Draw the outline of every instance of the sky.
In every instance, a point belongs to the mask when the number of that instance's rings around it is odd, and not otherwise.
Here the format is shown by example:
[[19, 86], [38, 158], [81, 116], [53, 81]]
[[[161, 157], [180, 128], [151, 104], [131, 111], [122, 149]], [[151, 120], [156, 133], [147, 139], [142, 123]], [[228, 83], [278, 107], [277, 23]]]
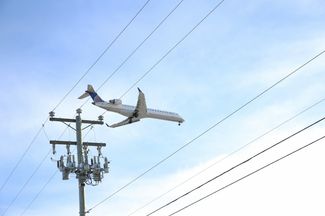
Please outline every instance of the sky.
[[[0, 214], [9, 216], [18, 215], [78, 215], [78, 182], [72, 174], [66, 182], [57, 170], [55, 160], [66, 154], [65, 147], [57, 147], [57, 153], [52, 155], [49, 139], [75, 140], [75, 133], [60, 122], [47, 122], [48, 114], [54, 108], [57, 117], [74, 118], [77, 108], [82, 107], [82, 119], [96, 119], [105, 111], [86, 101], [76, 99], [85, 91], [87, 84], [92, 84], [103, 99], [121, 98], [125, 104], [136, 105], [139, 87], [146, 94], [147, 107], [179, 113], [186, 121], [180, 126], [171, 122], [148, 119], [120, 128], [110, 128], [99, 126], [83, 131], [84, 140], [108, 143], [102, 153], [110, 159], [110, 171], [99, 185], [86, 187], [86, 210], [94, 207], [88, 215], [104, 216], [109, 215], [145, 215], [239, 163], [312, 123], [324, 117], [325, 73], [325, 36], [324, 23], [325, 17], [324, 0], [268, 0], [236, 1], [226, 0], [205, 19], [201, 21], [220, 1], [210, 0], [197, 1], [193, 0], [151, 0], [116, 40], [118, 35], [147, 1], [141, 0], [110, 1], [62, 0], [31, 1], [0, 0], [0, 87], [2, 94], [0, 116], [1, 157], [0, 194]], [[179, 212], [174, 215], [316, 215], [325, 215], [323, 204], [325, 189], [324, 158], [325, 142], [322, 140], [270, 166]], [[152, 215], [168, 215], [291, 152], [323, 136], [325, 125], [323, 121], [288, 140]], [[102, 201], [141, 174], [185, 145], [181, 150], [127, 187], [97, 206]], [[231, 116], [233, 112], [320, 53], [322, 54]], [[105, 123], [111, 124], [123, 120], [123, 116], [107, 112], [104, 116]], [[119, 69], [119, 66], [159, 24], [157, 29]], [[96, 60], [114, 40], [115, 41], [93, 67]], [[180, 4], [160, 26], [159, 23], [180, 3]], [[90, 155], [97, 154], [95, 149], [91, 149]]]

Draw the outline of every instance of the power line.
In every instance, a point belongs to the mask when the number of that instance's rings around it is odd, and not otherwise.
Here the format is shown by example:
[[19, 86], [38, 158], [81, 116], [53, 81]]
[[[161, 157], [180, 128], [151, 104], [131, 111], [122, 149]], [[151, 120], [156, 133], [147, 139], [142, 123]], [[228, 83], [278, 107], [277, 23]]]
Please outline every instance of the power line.
[[180, 44], [193, 32], [196, 28], [212, 14], [216, 9], [220, 7], [225, 0], [222, 0], [209, 11], [192, 29], [186, 34], [172, 47], [159, 59], [156, 63], [139, 78], [126, 92], [121, 95], [120, 99], [126, 95], [132, 88], [134, 88], [137, 83], [138, 83], [146, 76], [158, 65]]
[[324, 50], [309, 60], [305, 63], [294, 70], [284, 77], [279, 80], [263, 91], [235, 110], [201, 133], [188, 142], [186, 143], [175, 151], [164, 158], [145, 171], [117, 190], [96, 204], [91, 208], [86, 212], [88, 212], [92, 211], [92, 210], [100, 205], [130, 185], [136, 181], [167, 160], [176, 154], [183, 149], [191, 144], [198, 139], [229, 118], [241, 110], [273, 88], [294, 74], [320, 56], [325, 53], [325, 50]]
[[270, 150], [284, 142], [297, 135], [315, 125], [319, 123], [325, 119], [325, 117], [323, 117], [323, 118], [315, 122], [285, 138], [269, 147], [257, 153], [245, 160], [241, 162], [212, 178], [200, 185], [182, 195], [176, 198], [164, 205], [160, 207], [146, 215], [147, 216], [149, 216], [170, 205], [184, 197], [187, 196], [193, 192], [197, 190], [211, 182], [232, 171], [233, 170], [247, 163], [253, 159]]
[[183, 185], [192, 179], [196, 177], [214, 166], [221, 162], [227, 158], [243, 149], [249, 145], [255, 142], [278, 128], [291, 121], [305, 112], [311, 109], [321, 103], [325, 100], [325, 98], [324, 98], [309, 106], [303, 110], [286, 120], [282, 122], [276, 126], [244, 145], [229, 154], [213, 163], [190, 177], [178, 184], [167, 191], [156, 197], [150, 201], [135, 210], [129, 214], [128, 215], [128, 216], [132, 215], [156, 201], [182, 185]]
[[174, 215], [199, 202], [225, 189], [230, 186], [231, 186], [252, 175], [278, 162], [283, 159], [288, 157], [306, 148], [325, 138], [325, 136], [323, 136], [293, 151], [270, 163], [240, 178], [213, 192], [199, 199], [180, 209], [176, 211], [169, 215], [170, 216]]
[[[133, 51], [129, 54], [115, 70], [111, 73], [97, 89], [96, 91], [100, 90], [112, 77], [115, 74], [119, 71], [122, 67], [139, 49], [161, 26], [175, 11], [182, 3], [185, 0], [182, 0], [177, 3], [177, 4], [162, 20], [145, 38]], [[81, 106], [80, 108], [81, 108], [89, 101], [89, 97]]]

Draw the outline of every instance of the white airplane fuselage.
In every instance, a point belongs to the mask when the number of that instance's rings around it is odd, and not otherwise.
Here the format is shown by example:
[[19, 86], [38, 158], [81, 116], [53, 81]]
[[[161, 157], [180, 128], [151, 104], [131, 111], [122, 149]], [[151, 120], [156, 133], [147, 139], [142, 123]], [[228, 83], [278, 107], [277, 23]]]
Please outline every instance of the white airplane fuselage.
[[[114, 112], [122, 115], [128, 117], [134, 117], [134, 113], [136, 109], [136, 107], [134, 106], [122, 104], [116, 104], [109, 102], [103, 101], [105, 102], [93, 102], [93, 104], [108, 111]], [[183, 121], [185, 120], [176, 113], [165, 111], [155, 109], [147, 108], [147, 112], [139, 118], [151, 118], [165, 120], [181, 123], [185, 122]]]

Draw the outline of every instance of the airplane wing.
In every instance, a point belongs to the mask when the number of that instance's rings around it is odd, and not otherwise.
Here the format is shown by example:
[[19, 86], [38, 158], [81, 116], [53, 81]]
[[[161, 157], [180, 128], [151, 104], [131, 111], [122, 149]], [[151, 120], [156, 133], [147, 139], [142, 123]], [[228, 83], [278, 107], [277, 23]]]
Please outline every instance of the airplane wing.
[[112, 128], [114, 128], [129, 124], [139, 121], [140, 121], [140, 119], [132, 117], [128, 117], [128, 118], [120, 122], [116, 123], [112, 125], [106, 125]]
[[144, 93], [138, 88], [139, 92], [139, 94], [137, 104], [135, 110], [135, 117], [140, 118], [144, 117], [146, 115], [147, 111], [147, 109], [145, 97]]

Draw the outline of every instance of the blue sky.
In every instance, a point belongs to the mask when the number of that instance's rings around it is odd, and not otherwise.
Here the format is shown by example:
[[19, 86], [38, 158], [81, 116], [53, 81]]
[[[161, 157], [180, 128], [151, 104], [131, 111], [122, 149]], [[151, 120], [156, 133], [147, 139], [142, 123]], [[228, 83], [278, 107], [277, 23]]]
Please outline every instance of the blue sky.
[[[147, 119], [135, 124], [115, 129], [97, 126], [84, 138], [90, 141], [100, 141], [109, 144], [104, 151], [111, 161], [111, 171], [99, 186], [87, 188], [87, 207], [91, 207], [217, 122], [280, 79], [325, 49], [325, 32], [323, 27], [325, 18], [324, 2], [320, 0], [276, 1], [226, 1], [212, 14], [137, 85], [145, 93], [148, 107], [179, 112], [186, 122], [180, 127], [172, 123]], [[145, 1], [32, 1], [1, 0], [0, 5], [0, 63], [2, 95], [0, 117], [2, 121], [0, 135], [2, 140], [0, 185], [3, 183], [51, 111], [142, 6]], [[324, 56], [322, 55], [295, 74], [184, 149], [135, 183], [93, 210], [89, 215], [128, 215], [139, 207], [220, 158], [225, 156], [309, 106], [323, 99], [325, 91]], [[324, 215], [319, 196], [323, 196], [325, 175], [320, 172], [325, 161], [321, 153], [324, 149], [322, 141], [308, 149], [242, 182], [179, 214], [184, 215], [214, 215], [218, 212], [227, 215], [249, 214], [254, 215], [294, 214], [299, 215]], [[185, 0], [152, 36], [98, 92], [103, 99], [118, 98], [215, 6], [217, 1], [207, 0], [203, 1]], [[136, 19], [55, 111], [58, 117], [73, 117], [77, 108], [85, 102], [77, 99], [89, 83], [98, 88], [128, 55], [179, 2], [174, 0], [159, 1], [151, 0]], [[212, 169], [133, 215], [144, 215], [221, 171], [324, 116], [325, 101], [254, 143], [244, 150], [219, 163]], [[24, 215], [60, 215], [78, 214], [77, 182], [73, 177], [68, 181], [62, 181], [58, 173]], [[166, 215], [211, 191], [323, 135], [325, 123], [321, 123], [274, 151], [169, 208], [156, 214]], [[42, 131], [35, 141], [8, 183], [0, 193], [0, 214], [4, 211], [50, 149], [47, 138]], [[56, 165], [49, 156], [22, 193], [4, 215], [19, 215], [56, 169]], [[50, 139], [57, 139], [65, 128], [63, 124], [46, 122], [44, 128]], [[83, 108], [82, 118], [95, 119], [104, 111], [88, 103]], [[138, 91], [134, 87], [122, 99], [125, 104], [136, 104]], [[114, 123], [124, 118], [107, 112], [104, 117], [106, 123]], [[61, 139], [74, 139], [74, 133], [68, 129]], [[52, 157], [56, 159], [66, 151], [58, 148], [58, 153]]]

